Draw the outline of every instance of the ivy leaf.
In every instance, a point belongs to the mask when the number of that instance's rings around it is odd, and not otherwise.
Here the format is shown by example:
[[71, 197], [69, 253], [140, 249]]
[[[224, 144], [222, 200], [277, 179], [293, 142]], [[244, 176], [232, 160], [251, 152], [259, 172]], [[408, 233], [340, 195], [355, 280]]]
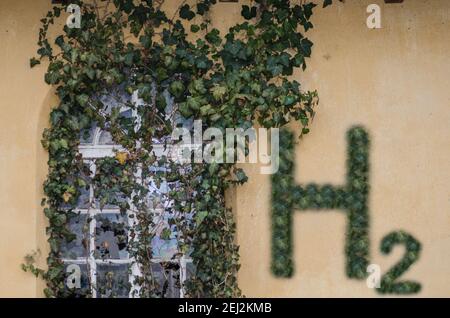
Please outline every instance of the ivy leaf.
[[323, 8], [324, 8], [332, 4], [332, 0], [324, 0], [323, 4]]
[[38, 60], [34, 57], [30, 59], [30, 67], [32, 68], [37, 65], [40, 64], [40, 61]]
[[122, 165], [124, 165], [126, 162], [128, 158], [128, 154], [125, 152], [117, 152], [116, 154], [116, 158], [118, 162]]
[[239, 168], [237, 169], [235, 169], [235, 175], [239, 183], [244, 183], [249, 179], [243, 170], [244, 169]]
[[270, 73], [271, 71], [272, 76], [276, 77], [277, 76], [281, 74], [283, 70], [282, 66], [277, 64], [272, 64], [274, 65], [268, 65], [267, 69]]
[[185, 87], [182, 81], [175, 81], [173, 82], [172, 82], [169, 88], [169, 91], [173, 96], [178, 97], [179, 97], [184, 93]]
[[199, 69], [207, 69], [209, 68], [211, 63], [210, 62], [207, 57], [203, 56], [200, 56], [196, 61], [196, 67]]
[[204, 85], [204, 81], [201, 79], [197, 79], [192, 82], [191, 89], [190, 88], [191, 93], [193, 93], [197, 92], [200, 94], [205, 94], [207, 91]]
[[282, 103], [286, 106], [290, 106], [292, 105], [296, 102], [296, 98], [295, 97], [291, 95], [288, 95], [284, 97], [284, 102]]
[[205, 105], [201, 107], [200, 108], [201, 115], [205, 115], [212, 114], [214, 112], [211, 105], [210, 104], [206, 104], [208, 105]]
[[210, 43], [216, 46], [220, 45], [222, 41], [222, 40], [219, 35], [220, 33], [218, 29], [215, 28], [210, 31], [210, 32], [206, 34], [205, 39]]
[[77, 102], [81, 105], [79, 106], [85, 107], [89, 99], [88, 95], [84, 94], [80, 94], [82, 95], [77, 95], [76, 98]]
[[208, 211], [200, 211], [195, 214], [195, 218], [197, 226], [202, 223], [205, 218], [207, 217], [208, 213]]
[[40, 47], [42, 48], [38, 49], [37, 53], [42, 57], [47, 56], [51, 56], [52, 52], [51, 47], [47, 46], [43, 47]]
[[54, 85], [54, 84], [58, 83], [59, 79], [59, 73], [56, 71], [51, 71], [45, 74], [45, 79], [46, 83], [50, 85]]
[[59, 46], [60, 47], [62, 47], [64, 43], [64, 39], [63, 35], [58, 36], [55, 40], [55, 44]]
[[301, 48], [303, 52], [304, 56], [309, 57], [311, 56], [311, 49], [313, 45], [313, 44], [309, 39], [305, 38], [304, 37], [301, 41]]
[[188, 107], [187, 103], [184, 102], [179, 104], [179, 111], [184, 118], [188, 118], [192, 116], [193, 114], [193, 113], [189, 107]]
[[179, 14], [182, 19], [191, 20], [195, 17], [195, 13], [191, 10], [190, 11], [190, 6], [187, 4], [186, 4], [181, 7], [180, 12]]
[[200, 30], [200, 27], [198, 25], [194, 24], [190, 27], [191, 32], [196, 33]]
[[208, 10], [209, 12], [211, 2], [207, 0], [207, 1], [198, 2], [197, 5], [197, 12], [198, 14], [203, 16]]
[[163, 230], [160, 236], [161, 238], [161, 239], [165, 240], [169, 240], [171, 236], [171, 232], [170, 229], [167, 228], [163, 229]]
[[[313, 13], [313, 10], [316, 5], [317, 4], [312, 3], [308, 3], [304, 5], [303, 4], [303, 9], [304, 15], [307, 21], [308, 20], [309, 20]], [[331, 0], [330, 0], [330, 4], [331, 4]]]
[[68, 141], [65, 139], [60, 139], [59, 142], [59, 146], [64, 149], [68, 149], [69, 147]]
[[133, 64], [134, 53], [132, 52], [130, 52], [126, 54], [124, 59], [124, 63], [128, 66], [132, 66]]
[[141, 37], [140, 35], [139, 41], [144, 47], [145, 48], [150, 48], [152, 41], [151, 42], [151, 37], [148, 35], [142, 35]]
[[257, 13], [256, 7], [254, 7], [250, 8], [249, 6], [245, 5], [242, 6], [241, 15], [247, 20], [249, 20], [255, 17], [256, 17]]
[[91, 69], [93, 68], [89, 68], [85, 71], [86, 75], [90, 78], [88, 79], [94, 80], [95, 78], [95, 74], [96, 74], [95, 70]]
[[66, 203], [68, 203], [72, 197], [72, 194], [66, 191], [65, 193], [64, 191], [63, 197], [63, 201]]
[[211, 92], [213, 96], [213, 98], [217, 101], [223, 100], [222, 99], [224, 95], [225, 95], [227, 91], [227, 87], [225, 86], [219, 86], [217, 85], [212, 88], [211, 87]]
[[48, 270], [47, 274], [49, 278], [50, 279], [54, 279], [58, 277], [61, 273], [62, 271], [61, 269], [56, 267], [53, 267]]

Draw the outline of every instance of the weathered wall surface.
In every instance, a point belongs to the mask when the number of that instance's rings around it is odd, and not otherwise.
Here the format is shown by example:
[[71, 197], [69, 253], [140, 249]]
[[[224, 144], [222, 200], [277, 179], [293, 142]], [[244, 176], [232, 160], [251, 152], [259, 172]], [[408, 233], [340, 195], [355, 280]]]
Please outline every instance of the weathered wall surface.
[[[44, 242], [45, 229], [43, 213], [40, 204], [42, 193], [41, 186], [46, 174], [47, 155], [40, 145], [42, 131], [46, 124], [50, 107], [55, 105], [51, 88], [42, 81], [46, 67], [39, 67], [31, 71], [29, 67], [29, 59], [37, 49], [35, 45], [40, 24], [39, 20], [51, 5], [50, 1], [2, 0], [0, 4], [0, 123], [0, 239], [0, 297], [32, 297], [39, 294], [42, 286], [29, 274], [23, 272], [20, 267], [25, 255], [38, 248], [38, 241]], [[45, 263], [45, 244], [40, 245], [44, 255], [42, 259]]]
[[[299, 72], [296, 77], [306, 88], [318, 90], [321, 100], [310, 134], [300, 142], [296, 149], [296, 178], [299, 183], [311, 182], [341, 184], [345, 182], [346, 131], [354, 124], [363, 124], [371, 135], [371, 181], [370, 212], [371, 262], [379, 264], [384, 272], [402, 257], [403, 249], [398, 247], [387, 257], [378, 252], [380, 240], [390, 231], [402, 229], [414, 235], [423, 245], [421, 258], [403, 277], [419, 281], [424, 285], [420, 296], [450, 296], [450, 196], [450, 94], [448, 88], [450, 69], [450, 2], [443, 0], [405, 0], [404, 5], [384, 5], [382, 0], [348, 0], [323, 10], [317, 7], [313, 22], [316, 28], [309, 35], [315, 44], [306, 74]], [[29, 57], [34, 54], [40, 19], [51, 5], [49, 0], [1, 0], [0, 8], [0, 159], [0, 297], [28, 297], [41, 296], [42, 284], [19, 269], [24, 255], [38, 248], [43, 250], [42, 262], [46, 253], [44, 217], [39, 203], [42, 196], [41, 185], [45, 177], [47, 156], [40, 144], [41, 133], [46, 124], [49, 110], [56, 102], [51, 89], [43, 81], [45, 65], [29, 70]], [[344, 241], [346, 218], [342, 212], [296, 213], [294, 219], [294, 235], [296, 274], [290, 280], [274, 278], [270, 271], [271, 224], [270, 219], [270, 178], [259, 174], [259, 166], [244, 165], [250, 176], [249, 183], [238, 189], [230, 199], [236, 209], [242, 265], [239, 277], [241, 287], [247, 296], [377, 296], [364, 282], [348, 280], [345, 275]], [[239, 18], [239, 5], [221, 2], [211, 14], [219, 29], [224, 30]], [[366, 6], [371, 3], [379, 3], [382, 9], [382, 30], [368, 30], [365, 24]], [[166, 1], [172, 9], [180, 1]]]
[[[423, 245], [421, 257], [401, 278], [421, 281], [422, 291], [419, 296], [449, 296], [450, 272], [450, 79], [450, 2], [434, 0], [425, 1], [405, 0], [403, 5], [385, 5], [380, 1], [347, 1], [324, 10], [317, 9], [313, 22], [316, 28], [309, 35], [315, 44], [306, 74], [299, 73], [296, 77], [310, 89], [317, 89], [320, 96], [320, 104], [309, 135], [296, 146], [296, 182], [304, 184], [313, 182], [320, 183], [345, 184], [346, 132], [352, 125], [361, 124], [369, 131], [371, 139], [370, 157], [371, 167], [370, 220], [371, 263], [380, 264], [383, 273], [402, 258], [404, 247], [396, 247], [389, 256], [382, 255], [379, 250], [381, 239], [391, 231], [402, 229], [414, 235]], [[345, 275], [344, 241], [346, 218], [344, 212], [297, 212], [293, 218], [296, 273], [292, 279], [276, 279], [270, 272], [271, 223], [270, 218], [270, 178], [258, 174], [258, 168], [248, 165], [249, 183], [237, 191], [238, 242], [241, 246], [242, 266], [240, 273], [240, 285], [247, 296], [283, 296], [287, 297], [320, 296], [353, 296], [372, 297], [378, 294], [367, 288], [364, 281], [348, 280]], [[366, 26], [366, 6], [371, 3], [379, 3], [382, 9], [382, 30], [369, 30]]]

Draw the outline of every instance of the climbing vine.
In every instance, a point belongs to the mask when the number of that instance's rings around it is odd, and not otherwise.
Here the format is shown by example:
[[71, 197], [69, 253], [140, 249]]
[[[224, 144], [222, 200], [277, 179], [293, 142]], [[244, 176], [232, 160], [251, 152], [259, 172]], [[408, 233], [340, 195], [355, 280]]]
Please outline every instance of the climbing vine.
[[[62, 257], [64, 246], [77, 238], [68, 228], [69, 221], [77, 216], [76, 207], [83, 192], [92, 187], [95, 200], [88, 203], [101, 209], [109, 205], [117, 205], [123, 214], [132, 211], [132, 217], [138, 221], [134, 227], [113, 230], [124, 236], [125, 230], [130, 232], [127, 247], [140, 271], [134, 282], [139, 286], [134, 296], [147, 297], [164, 297], [160, 287], [155, 281], [151, 263], [154, 216], [148, 202], [148, 180], [158, 183], [167, 180], [174, 184], [167, 197], [175, 203], [171, 208], [178, 216], [173, 220], [178, 230], [178, 247], [180, 254], [189, 253], [196, 270], [184, 287], [188, 297], [229, 297], [241, 295], [236, 277], [239, 266], [238, 247], [235, 242], [235, 226], [232, 211], [225, 207], [224, 190], [247, 181], [245, 173], [232, 164], [180, 164], [165, 156], [155, 156], [154, 139], [168, 146], [173, 142], [168, 137], [182, 120], [202, 119], [203, 128], [250, 127], [256, 122], [263, 127], [281, 127], [291, 121], [300, 121], [303, 127], [299, 134], [306, 134], [317, 103], [317, 92], [302, 91], [300, 83], [290, 78], [296, 68], [305, 69], [313, 44], [303, 33], [313, 27], [311, 19], [315, 5], [308, 1], [254, 0], [242, 6], [242, 19], [224, 34], [214, 27], [210, 12], [217, 0], [182, 1], [176, 11], [168, 13], [163, 0], [113, 0], [89, 1], [73, 0], [81, 9], [80, 29], [66, 25], [51, 34], [49, 28], [66, 13], [68, 4], [56, 5], [42, 20], [38, 43], [38, 57], [30, 60], [31, 68], [48, 59], [45, 82], [55, 87], [59, 102], [51, 111], [49, 128], [44, 131], [42, 143], [49, 154], [49, 172], [44, 187], [46, 197], [42, 203], [49, 224], [47, 231], [50, 253], [47, 259], [48, 270], [42, 271], [29, 264], [23, 267], [42, 277], [48, 282], [44, 293], [49, 297], [91, 297], [90, 289], [72, 291], [65, 286], [66, 274]], [[80, 140], [94, 124], [109, 133], [115, 144], [121, 146], [112, 157], [97, 159], [95, 173], [89, 170], [79, 151]], [[141, 102], [132, 104], [129, 98], [122, 99], [119, 90], [130, 96], [136, 93]], [[131, 109], [135, 115], [131, 117], [121, 116], [120, 111], [124, 106]], [[114, 100], [112, 110], [102, 101], [102, 96], [111, 96]], [[147, 168], [155, 166], [165, 166], [165, 171]], [[331, 0], [324, 0], [323, 6], [331, 5]], [[114, 295], [103, 291], [101, 295]]]

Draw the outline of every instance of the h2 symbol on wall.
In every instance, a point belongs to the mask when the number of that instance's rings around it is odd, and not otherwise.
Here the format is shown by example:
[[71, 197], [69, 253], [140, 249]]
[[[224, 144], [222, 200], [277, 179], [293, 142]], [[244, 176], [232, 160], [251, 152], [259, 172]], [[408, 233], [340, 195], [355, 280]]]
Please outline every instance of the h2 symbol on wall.
[[[355, 279], [364, 279], [367, 275], [367, 270], [370, 264], [369, 259], [369, 213], [368, 200], [370, 187], [369, 182], [369, 138], [367, 132], [361, 127], [353, 127], [348, 132], [347, 183], [341, 186], [309, 184], [305, 186], [295, 184], [294, 177], [294, 135], [286, 130], [280, 131], [280, 160], [278, 173], [272, 175], [272, 261], [271, 268], [274, 275], [280, 277], [292, 277], [294, 270], [294, 266], [292, 258], [293, 249], [292, 238], [292, 216], [295, 210], [330, 210], [335, 209], [344, 211], [347, 215], [347, 230], [345, 246], [347, 277]], [[382, 253], [389, 254], [395, 244], [405, 244], [406, 252], [402, 260], [382, 276], [377, 292], [386, 293], [411, 294], [419, 292], [422, 286], [418, 283], [411, 281], [395, 281], [419, 258], [420, 244], [414, 237], [402, 231], [397, 231], [389, 234], [382, 240], [380, 249]]]

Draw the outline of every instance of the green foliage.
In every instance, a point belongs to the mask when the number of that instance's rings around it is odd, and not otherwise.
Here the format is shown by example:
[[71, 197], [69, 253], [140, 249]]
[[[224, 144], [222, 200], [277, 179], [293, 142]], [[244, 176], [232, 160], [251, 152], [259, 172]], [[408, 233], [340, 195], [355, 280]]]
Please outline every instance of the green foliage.
[[[169, 198], [174, 201], [174, 209], [182, 214], [177, 224], [181, 236], [179, 249], [183, 252], [190, 251], [197, 272], [187, 283], [187, 295], [193, 297], [225, 297], [240, 296], [236, 275], [239, 268], [238, 246], [234, 243], [235, 225], [232, 212], [225, 207], [224, 190], [247, 180], [246, 174], [229, 163], [212, 168], [206, 164], [197, 164], [187, 167], [154, 157], [152, 140], [171, 135], [176, 117], [201, 119], [206, 127], [244, 127], [256, 121], [263, 127], [279, 127], [298, 119], [303, 127], [302, 133], [307, 133], [317, 100], [317, 92], [303, 92], [299, 83], [289, 78], [297, 67], [306, 68], [306, 58], [311, 55], [312, 43], [301, 32], [312, 28], [311, 18], [314, 3], [292, 4], [288, 1], [256, 0], [254, 6], [242, 8], [243, 19], [224, 34], [209, 26], [208, 12], [217, 0], [202, 0], [195, 3], [183, 2], [173, 19], [168, 17], [157, 1], [135, 1], [125, 0], [101, 1], [102, 9], [80, 0], [73, 0], [82, 8], [81, 29], [63, 27], [54, 39], [48, 35], [48, 29], [65, 10], [67, 5], [55, 6], [42, 20], [38, 42], [38, 58], [30, 59], [30, 66], [37, 66], [44, 58], [49, 60], [45, 81], [55, 87], [59, 101], [50, 114], [51, 127], [44, 131], [42, 144], [49, 153], [49, 174], [44, 186], [46, 198], [42, 201], [49, 221], [47, 232], [51, 249], [47, 260], [48, 270], [43, 275], [47, 282], [46, 296], [65, 297], [72, 295], [65, 289], [61, 242], [73, 240], [73, 234], [67, 228], [82, 189], [91, 183], [100, 207], [109, 204], [118, 205], [123, 212], [130, 208], [129, 203], [117, 199], [125, 196], [132, 203], [139, 224], [130, 230], [133, 238], [129, 244], [129, 253], [134, 256], [143, 276], [135, 282], [141, 286], [139, 297], [161, 297], [150, 267], [153, 218], [147, 203], [147, 186], [132, 172], [141, 167], [149, 167], [156, 164], [168, 166], [170, 172], [163, 174], [143, 169], [142, 179], [152, 177], [160, 181], [164, 178], [178, 183], [180, 187], [170, 191]], [[91, 176], [78, 151], [80, 134], [94, 124], [111, 134], [114, 141], [124, 148], [113, 158], [98, 159], [95, 175]], [[130, 105], [141, 120], [120, 118], [118, 108], [109, 113], [104, 112], [105, 106], [98, 96], [113, 94], [117, 87], [123, 87], [131, 95], [135, 90], [145, 103], [141, 105]], [[174, 109], [168, 114], [164, 93], [168, 91], [174, 99]], [[195, 226], [187, 219], [190, 212], [197, 212]], [[188, 36], [187, 29], [195, 33]]]
[[366, 269], [369, 263], [369, 239], [368, 234], [369, 224], [368, 203], [369, 185], [368, 181], [369, 167], [368, 161], [369, 151], [369, 140], [366, 132], [360, 127], [355, 127], [348, 131], [348, 144], [347, 179], [346, 185], [338, 187], [330, 185], [323, 185], [309, 184], [305, 186], [294, 185], [294, 142], [292, 134], [283, 130], [280, 137], [280, 149], [284, 149], [280, 155], [280, 165], [278, 173], [272, 175], [272, 214], [273, 230], [272, 253], [272, 271], [276, 276], [289, 277], [293, 275], [294, 267], [292, 259], [292, 216], [294, 209], [301, 210], [322, 210], [339, 209], [347, 212], [348, 220], [345, 251], [347, 258], [346, 271], [349, 278], [363, 279], [366, 275]]
[[403, 259], [399, 262], [382, 277], [380, 288], [376, 290], [382, 294], [388, 294], [392, 293], [397, 294], [411, 294], [418, 293], [421, 289], [421, 284], [413, 281], [405, 281], [395, 282], [403, 273], [407, 271], [412, 264], [419, 258], [421, 248], [421, 244], [411, 235], [402, 231], [397, 231], [389, 234], [384, 237], [381, 243], [380, 249], [383, 254], [389, 254], [395, 244], [404, 244], [406, 249]]
[[[349, 278], [362, 279], [367, 276], [366, 272], [369, 263], [369, 211], [368, 206], [369, 184], [369, 138], [363, 127], [353, 127], [348, 133], [347, 183], [343, 186], [322, 185], [310, 184], [303, 186], [295, 185], [294, 178], [294, 141], [293, 134], [284, 129], [280, 135], [280, 146], [281, 150], [279, 171], [272, 176], [272, 271], [275, 276], [284, 277], [292, 277], [294, 270], [294, 266], [292, 258], [293, 249], [292, 240], [292, 215], [295, 210], [326, 210], [337, 209], [345, 211], [348, 217], [345, 252], [346, 256], [346, 273]], [[418, 293], [421, 289], [421, 285], [413, 281], [395, 281], [418, 259], [421, 247], [420, 243], [409, 234], [399, 230], [385, 236], [381, 243], [381, 252], [388, 255], [395, 244], [404, 244], [406, 248], [405, 257], [381, 278], [380, 288], [376, 289], [380, 294], [409, 294]]]

